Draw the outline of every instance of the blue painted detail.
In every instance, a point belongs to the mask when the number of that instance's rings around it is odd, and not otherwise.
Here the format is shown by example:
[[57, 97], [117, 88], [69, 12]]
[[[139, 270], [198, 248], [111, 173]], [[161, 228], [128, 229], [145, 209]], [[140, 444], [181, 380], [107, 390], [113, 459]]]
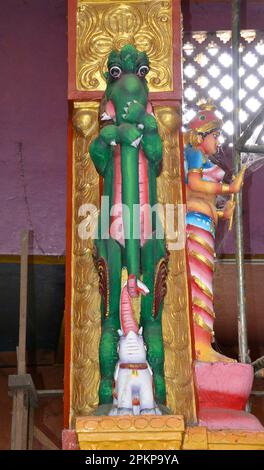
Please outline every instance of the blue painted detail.
[[212, 218], [206, 215], [199, 212], [188, 212], [186, 216], [186, 225], [190, 224], [207, 231], [211, 233], [214, 238], [215, 236], [215, 226], [214, 222]]
[[[203, 159], [203, 155], [201, 151], [197, 149], [193, 148], [190, 144], [185, 148], [184, 153], [184, 159], [185, 181], [186, 185], [188, 182], [188, 172], [191, 170], [196, 169], [201, 170], [210, 168], [214, 166], [214, 164], [207, 159], [204, 163]], [[202, 179], [205, 181], [208, 179], [203, 177]]]

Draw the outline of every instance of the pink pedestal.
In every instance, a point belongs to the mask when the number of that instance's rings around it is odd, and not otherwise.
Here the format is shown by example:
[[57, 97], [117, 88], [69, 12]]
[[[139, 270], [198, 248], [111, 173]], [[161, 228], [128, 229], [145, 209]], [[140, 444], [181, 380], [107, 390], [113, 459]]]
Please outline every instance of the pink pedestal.
[[226, 429], [254, 431], [264, 431], [264, 429], [261, 424], [256, 417], [251, 414], [244, 411], [240, 411], [236, 410], [220, 408], [202, 408], [199, 413], [199, 426], [205, 426], [208, 428], [213, 430]]
[[244, 411], [247, 402], [251, 391], [253, 380], [253, 369], [251, 365], [238, 363], [221, 363], [223, 362], [210, 363], [195, 361], [195, 374], [197, 390], [199, 402], [199, 425], [208, 427], [210, 429], [237, 429], [251, 431], [264, 431], [264, 429], [258, 420], [252, 415]]
[[65, 429], [62, 433], [62, 449], [65, 450], [80, 450], [76, 432], [75, 430], [69, 430]]

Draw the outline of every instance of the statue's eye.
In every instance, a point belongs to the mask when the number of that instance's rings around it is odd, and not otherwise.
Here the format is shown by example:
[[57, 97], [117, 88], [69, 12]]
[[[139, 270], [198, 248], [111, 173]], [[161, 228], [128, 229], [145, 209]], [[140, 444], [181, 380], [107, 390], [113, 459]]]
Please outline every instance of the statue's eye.
[[122, 71], [120, 67], [115, 65], [116, 66], [112, 66], [109, 71], [111, 76], [111, 77], [116, 79], [120, 77], [122, 73]]
[[143, 77], [146, 76], [146, 75], [149, 71], [149, 67], [147, 65], [143, 65], [141, 66], [140, 66], [137, 72], [137, 74], [139, 77]]

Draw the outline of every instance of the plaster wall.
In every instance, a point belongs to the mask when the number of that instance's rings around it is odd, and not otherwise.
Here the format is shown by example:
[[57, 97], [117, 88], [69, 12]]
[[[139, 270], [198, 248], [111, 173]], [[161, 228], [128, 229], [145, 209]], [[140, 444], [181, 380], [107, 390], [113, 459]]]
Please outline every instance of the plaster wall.
[[35, 238], [33, 252], [37, 254], [63, 254], [65, 249], [66, 178], [67, 140], [67, 2], [63, 0], [9, 0], [1, 3], [0, 22], [0, 62], [1, 66], [0, 81], [0, 220], [0, 254], [17, 254], [20, 249], [20, 232], [24, 227], [33, 230]]

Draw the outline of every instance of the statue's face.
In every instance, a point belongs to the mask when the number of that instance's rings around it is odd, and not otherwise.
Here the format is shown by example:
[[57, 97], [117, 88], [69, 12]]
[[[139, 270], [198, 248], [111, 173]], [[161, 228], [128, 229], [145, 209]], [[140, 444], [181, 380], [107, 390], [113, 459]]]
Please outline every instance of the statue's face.
[[203, 140], [203, 141], [200, 146], [203, 151], [206, 155], [213, 155], [217, 153], [219, 144], [219, 140], [220, 132], [218, 131], [213, 131], [213, 132], [207, 135]]
[[145, 53], [137, 51], [133, 45], [127, 45], [122, 48], [120, 52], [112, 51], [109, 56], [108, 63], [108, 71], [105, 76], [107, 80], [106, 96], [107, 100], [111, 102], [114, 108], [115, 114], [115, 120], [118, 125], [124, 121], [124, 113], [129, 102], [138, 101], [145, 109], [147, 105], [148, 91], [147, 82], [145, 78], [149, 70], [149, 65], [147, 56]]

